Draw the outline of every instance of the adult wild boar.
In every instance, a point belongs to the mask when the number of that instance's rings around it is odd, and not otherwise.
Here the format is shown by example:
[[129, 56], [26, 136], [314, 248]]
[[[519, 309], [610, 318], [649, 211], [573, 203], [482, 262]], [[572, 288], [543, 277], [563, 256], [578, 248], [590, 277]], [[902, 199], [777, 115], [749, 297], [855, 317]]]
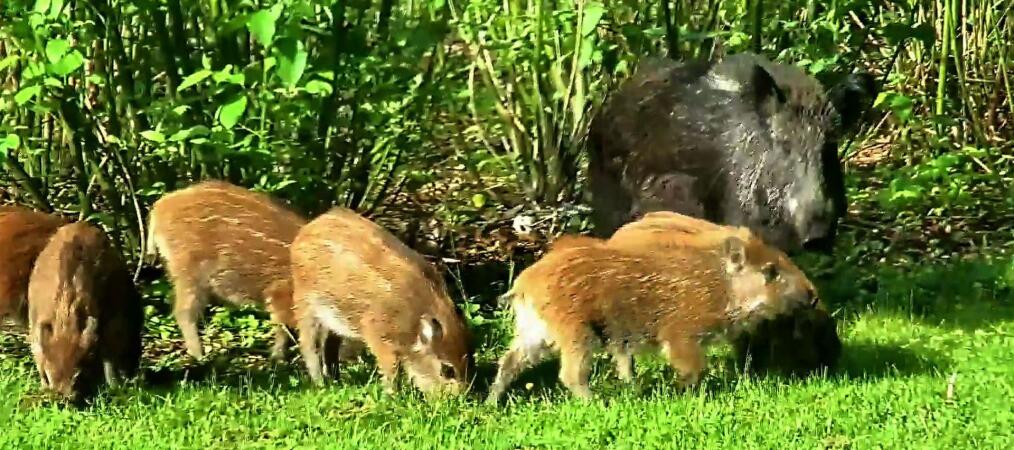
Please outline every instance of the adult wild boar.
[[27, 324], [27, 295], [29, 279], [37, 257], [51, 237], [66, 221], [60, 217], [16, 206], [1, 206], [0, 211], [0, 322], [8, 318], [20, 326]]
[[605, 238], [622, 225], [650, 211], [670, 210], [728, 225], [745, 226], [761, 234], [765, 241], [789, 252], [803, 248], [827, 249], [833, 240], [838, 219], [845, 213], [845, 200], [842, 170], [837, 151], [840, 138], [854, 129], [877, 89], [869, 74], [851, 74], [826, 92], [819, 82], [794, 66], [775, 63], [755, 54], [740, 54], [705, 63], [686, 63], [652, 59], [644, 61], [633, 76], [619, 87], [591, 124], [589, 139], [589, 180], [596, 234]]
[[139, 295], [121, 258], [102, 231], [83, 221], [60, 227], [39, 255], [30, 279], [28, 296], [29, 300], [30, 344], [43, 386], [69, 399], [80, 400], [93, 392], [103, 379], [112, 385], [119, 379], [135, 376], [138, 371], [142, 349], [143, 311]]

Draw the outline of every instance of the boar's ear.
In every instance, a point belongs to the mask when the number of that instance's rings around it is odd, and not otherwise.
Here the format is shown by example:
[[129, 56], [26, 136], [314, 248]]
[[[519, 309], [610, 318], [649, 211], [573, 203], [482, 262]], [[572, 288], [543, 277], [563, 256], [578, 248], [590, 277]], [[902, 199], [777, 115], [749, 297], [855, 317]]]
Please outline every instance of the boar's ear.
[[865, 111], [870, 108], [878, 92], [876, 80], [870, 73], [854, 73], [846, 76], [830, 90], [829, 95], [830, 100], [840, 115], [842, 132], [848, 132], [858, 125]]
[[423, 315], [421, 319], [419, 338], [422, 343], [426, 345], [430, 345], [434, 342], [442, 338], [443, 331], [442, 326], [437, 319], [429, 315]]
[[744, 242], [739, 238], [734, 236], [730, 236], [723, 241], [722, 246], [722, 254], [727, 259], [728, 269], [731, 273], [739, 272], [744, 266], [746, 261], [745, 246]]
[[760, 109], [765, 106], [772, 107], [782, 104], [786, 101], [786, 96], [784, 92], [778, 85], [775, 79], [765, 68], [758, 64], [755, 64], [751, 76], [751, 87], [755, 102]]

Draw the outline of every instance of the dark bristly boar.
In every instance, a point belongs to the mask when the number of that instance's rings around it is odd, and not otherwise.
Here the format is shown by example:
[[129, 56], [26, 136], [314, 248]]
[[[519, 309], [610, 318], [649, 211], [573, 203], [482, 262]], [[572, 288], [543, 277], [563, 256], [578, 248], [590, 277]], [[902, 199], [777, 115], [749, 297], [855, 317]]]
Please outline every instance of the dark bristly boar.
[[80, 400], [95, 392], [102, 379], [112, 386], [120, 379], [133, 377], [138, 371], [142, 349], [143, 311], [139, 295], [121, 258], [102, 231], [84, 221], [60, 227], [39, 255], [30, 279], [29, 295], [30, 344], [43, 387], [72, 400]]
[[762, 323], [751, 333], [742, 335], [736, 338], [733, 343], [737, 360], [740, 366], [761, 371], [774, 371], [793, 376], [804, 376], [816, 370], [835, 368], [841, 355], [842, 345], [836, 329], [835, 321], [823, 306], [817, 308], [797, 310], [792, 314], [782, 316]]
[[605, 238], [622, 225], [650, 211], [670, 210], [719, 223], [749, 227], [769, 243], [787, 251], [808, 248], [828, 250], [835, 235], [837, 221], [845, 212], [843, 174], [837, 151], [840, 139], [854, 129], [863, 112], [872, 102], [877, 87], [869, 74], [850, 74], [826, 93], [820, 83], [795, 66], [779, 64], [753, 54], [737, 54], [707, 63], [687, 63], [650, 59], [643, 61], [634, 75], [621, 86], [592, 121], [589, 138], [589, 180], [596, 234]]
[[693, 385], [698, 381], [706, 365], [703, 346], [721, 338], [734, 338], [762, 321], [800, 307], [812, 307], [816, 301], [815, 291], [808, 280], [783, 253], [752, 237], [746, 241], [730, 235], [713, 250], [691, 246], [659, 252], [625, 249], [586, 240], [559, 247], [521, 273], [505, 297], [511, 300], [515, 316], [515, 334], [508, 351], [500, 360], [499, 370], [487, 400], [495, 403], [520, 372], [544, 359], [552, 351], [558, 351], [561, 359], [560, 379], [575, 396], [587, 398], [592, 395], [587, 383], [593, 349], [601, 344], [612, 355], [620, 378], [626, 380], [632, 379], [632, 355], [643, 346], [660, 346], [663, 354], [679, 373], [681, 386]]
[[29, 278], [37, 257], [51, 237], [61, 225], [67, 224], [65, 220], [57, 216], [15, 206], [1, 206], [0, 211], [0, 322], [9, 319], [20, 327], [27, 324], [27, 295]]
[[[834, 368], [841, 354], [841, 343], [837, 333], [835, 321], [822, 303], [818, 303], [819, 307], [795, 309], [787, 314], [759, 324], [758, 328], [735, 339], [734, 346], [738, 361], [743, 365], [749, 356], [751, 369], [781, 371], [788, 374], [799, 375], [825, 368]], [[752, 233], [745, 228], [719, 225], [699, 219], [668, 211], [650, 212], [639, 220], [620, 227], [608, 241], [609, 245], [630, 249], [643, 249], [658, 250], [691, 246], [709, 248], [731, 235], [745, 239]]]
[[237, 305], [252, 304], [262, 306], [270, 313], [275, 326], [275, 342], [272, 348], [272, 357], [282, 358], [289, 339], [285, 324], [293, 325], [289, 248], [298, 231], [307, 221], [265, 194], [255, 192], [221, 181], [206, 181], [165, 195], [154, 204], [149, 219], [148, 252], [161, 254], [174, 287], [174, 314], [183, 336], [188, 353], [199, 360], [204, 354], [198, 327], [201, 317], [212, 296]]
[[292, 246], [294, 299], [300, 334], [300, 347], [311, 378], [319, 385], [323, 379], [323, 369], [320, 361], [319, 336], [326, 331], [363, 341], [375, 357], [387, 391], [394, 391], [399, 370], [403, 368], [416, 386], [426, 394], [462, 393], [468, 386], [472, 365], [471, 337], [460, 312], [452, 302], [443, 279], [431, 264], [380, 226], [348, 209], [336, 208], [312, 221], [301, 230]]

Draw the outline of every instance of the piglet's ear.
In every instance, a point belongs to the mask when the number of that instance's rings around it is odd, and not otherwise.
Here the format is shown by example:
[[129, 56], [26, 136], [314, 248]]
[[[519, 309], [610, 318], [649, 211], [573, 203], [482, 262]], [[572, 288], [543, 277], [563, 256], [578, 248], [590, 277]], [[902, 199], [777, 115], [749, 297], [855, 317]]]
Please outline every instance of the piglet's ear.
[[726, 259], [729, 272], [734, 273], [741, 271], [746, 261], [745, 248], [745, 244], [739, 237], [731, 236], [724, 240], [722, 247], [722, 254]]
[[423, 315], [421, 319], [419, 337], [421, 342], [425, 345], [432, 345], [432, 343], [442, 338], [443, 332], [442, 326], [437, 319], [429, 315]]

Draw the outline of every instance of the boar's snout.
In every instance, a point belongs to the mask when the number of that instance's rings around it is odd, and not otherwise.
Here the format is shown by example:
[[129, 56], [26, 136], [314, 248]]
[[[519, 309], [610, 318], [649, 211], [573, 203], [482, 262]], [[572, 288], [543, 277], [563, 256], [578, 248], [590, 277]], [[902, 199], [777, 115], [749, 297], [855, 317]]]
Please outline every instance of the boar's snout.
[[829, 231], [819, 234], [813, 233], [803, 238], [803, 249], [807, 251], [828, 254], [832, 252], [835, 240], [835, 232], [832, 227]]
[[86, 370], [79, 368], [74, 368], [59, 373], [47, 370], [46, 375], [49, 382], [49, 390], [60, 397], [64, 400], [73, 403], [80, 403], [90, 396], [94, 391], [92, 383], [92, 375]]

